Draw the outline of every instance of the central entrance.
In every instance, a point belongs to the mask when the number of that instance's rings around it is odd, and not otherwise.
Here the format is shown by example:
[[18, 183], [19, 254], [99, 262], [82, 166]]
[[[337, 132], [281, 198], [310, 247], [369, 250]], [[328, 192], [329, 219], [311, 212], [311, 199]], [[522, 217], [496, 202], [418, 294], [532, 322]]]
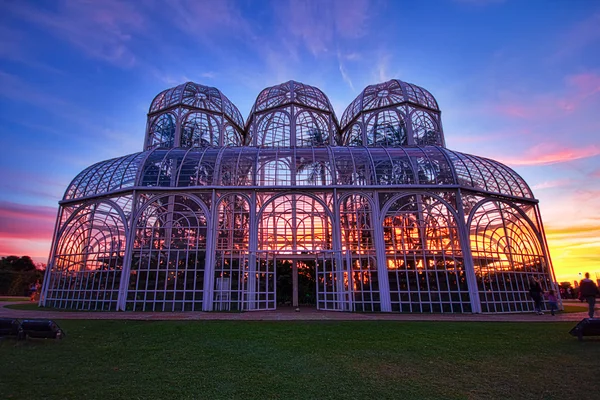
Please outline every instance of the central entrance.
[[295, 307], [304, 306], [316, 306], [316, 274], [318, 258], [292, 257], [281, 255], [275, 255], [274, 260], [276, 276], [276, 303], [277, 307], [286, 306], [291, 306]]
[[[286, 306], [294, 307], [309, 306], [322, 310], [351, 310], [348, 286], [348, 274], [344, 269], [339, 253], [334, 251], [334, 232], [332, 228], [330, 204], [332, 200], [330, 193], [317, 196], [305, 194], [289, 193], [276, 196], [265, 196], [265, 204], [261, 207], [258, 222], [256, 262], [256, 271], [251, 271], [249, 278], [249, 290], [250, 300], [248, 309], [273, 309]], [[256, 308], [252, 308], [254, 298], [257, 302]]]
[[335, 252], [328, 251], [309, 252], [305, 251], [296, 253], [272, 252], [258, 252], [257, 257], [257, 270], [250, 274], [248, 293], [254, 301], [249, 302], [249, 309], [275, 309], [279, 307], [313, 307], [320, 310], [343, 311], [351, 310], [351, 298], [349, 290], [349, 274], [344, 269]]

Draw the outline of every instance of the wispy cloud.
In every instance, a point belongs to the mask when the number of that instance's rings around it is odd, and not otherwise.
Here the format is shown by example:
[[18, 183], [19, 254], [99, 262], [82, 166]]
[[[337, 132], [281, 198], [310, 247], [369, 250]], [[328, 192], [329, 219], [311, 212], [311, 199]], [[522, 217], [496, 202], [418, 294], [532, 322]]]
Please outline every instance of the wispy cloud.
[[91, 57], [99, 59], [121, 66], [131, 66], [137, 61], [131, 45], [133, 36], [145, 28], [145, 22], [143, 16], [134, 3], [111, 0], [94, 1], [86, 0], [61, 0], [54, 3], [46, 3], [46, 6], [52, 5], [52, 9], [32, 5], [25, 2], [12, 2], [4, 3], [5, 12], [9, 12], [17, 18], [34, 24], [50, 33], [70, 43]]
[[558, 49], [552, 58], [555, 60], [563, 60], [571, 58], [574, 55], [579, 53], [592, 46], [600, 43], [600, 12], [597, 12], [590, 15], [585, 19], [577, 23], [565, 32], [557, 43], [557, 47]]
[[343, 80], [348, 84], [352, 91], [355, 91], [354, 85], [347, 72], [342, 61], [342, 58], [338, 50], [338, 62], [339, 70]]
[[544, 181], [540, 183], [533, 185], [532, 188], [534, 190], [539, 190], [548, 189], [552, 188], [563, 187], [570, 184], [572, 180], [566, 179], [557, 179], [559, 180], [554, 180]]
[[154, 12], [163, 13], [170, 17], [174, 27], [182, 30], [198, 40], [205, 42], [231, 35], [245, 37], [250, 40], [254, 35], [251, 23], [244, 17], [242, 12], [237, 3], [232, 0], [206, 1], [188, 0], [167, 0], [167, 7], [161, 2], [156, 4], [157, 8]]
[[372, 4], [367, 0], [348, 0], [344, 1], [328, 0], [308, 0], [302, 1], [289, 0], [272, 2], [281, 23], [280, 33], [285, 36], [289, 35], [297, 41], [299, 41], [315, 56], [325, 53], [334, 54], [335, 48], [339, 41], [358, 38], [367, 34], [371, 8]]

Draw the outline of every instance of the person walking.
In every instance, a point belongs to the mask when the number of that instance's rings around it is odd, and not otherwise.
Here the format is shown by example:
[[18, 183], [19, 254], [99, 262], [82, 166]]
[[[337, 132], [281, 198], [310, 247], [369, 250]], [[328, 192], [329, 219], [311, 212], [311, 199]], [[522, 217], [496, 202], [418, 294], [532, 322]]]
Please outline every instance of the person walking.
[[531, 276], [530, 280], [529, 295], [533, 299], [535, 312], [539, 315], [543, 315], [542, 309], [543, 291], [542, 287], [538, 280]]
[[580, 281], [579, 286], [579, 297], [581, 301], [585, 300], [588, 304], [588, 312], [589, 318], [594, 318], [594, 310], [596, 301], [596, 297], [600, 293], [597, 284], [589, 278], [590, 274], [586, 271], [584, 279]]
[[555, 310], [559, 309], [558, 308], [558, 300], [555, 294], [555, 291], [551, 289], [547, 292], [546, 297], [547, 302], [548, 300], [548, 305], [550, 309], [552, 317], [553, 316], [555, 315]]

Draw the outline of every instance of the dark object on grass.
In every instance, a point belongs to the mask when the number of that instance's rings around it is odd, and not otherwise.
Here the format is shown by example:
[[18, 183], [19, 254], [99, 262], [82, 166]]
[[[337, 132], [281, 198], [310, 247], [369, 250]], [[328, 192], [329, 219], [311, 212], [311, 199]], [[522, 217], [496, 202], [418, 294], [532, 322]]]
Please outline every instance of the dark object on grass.
[[583, 340], [583, 336], [600, 336], [600, 319], [595, 319], [585, 318], [577, 324], [569, 333], [574, 336], [577, 336], [579, 340]]
[[54, 321], [45, 319], [30, 319], [21, 321], [21, 326], [23, 331], [26, 336], [33, 338], [45, 338], [62, 339], [65, 335], [64, 331], [57, 325]]
[[18, 340], [24, 338], [21, 325], [18, 319], [8, 318], [0, 318], [0, 336], [16, 336]]

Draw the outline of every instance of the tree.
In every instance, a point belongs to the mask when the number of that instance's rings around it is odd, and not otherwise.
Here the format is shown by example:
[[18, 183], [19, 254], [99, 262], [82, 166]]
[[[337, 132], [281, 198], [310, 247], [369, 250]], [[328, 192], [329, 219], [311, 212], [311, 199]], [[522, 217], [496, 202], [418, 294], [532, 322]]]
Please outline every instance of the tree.
[[43, 279], [43, 272], [37, 269], [36, 266], [29, 256], [9, 256], [0, 258], [0, 295], [12, 295], [23, 296], [28, 295], [29, 287], [37, 281]]

